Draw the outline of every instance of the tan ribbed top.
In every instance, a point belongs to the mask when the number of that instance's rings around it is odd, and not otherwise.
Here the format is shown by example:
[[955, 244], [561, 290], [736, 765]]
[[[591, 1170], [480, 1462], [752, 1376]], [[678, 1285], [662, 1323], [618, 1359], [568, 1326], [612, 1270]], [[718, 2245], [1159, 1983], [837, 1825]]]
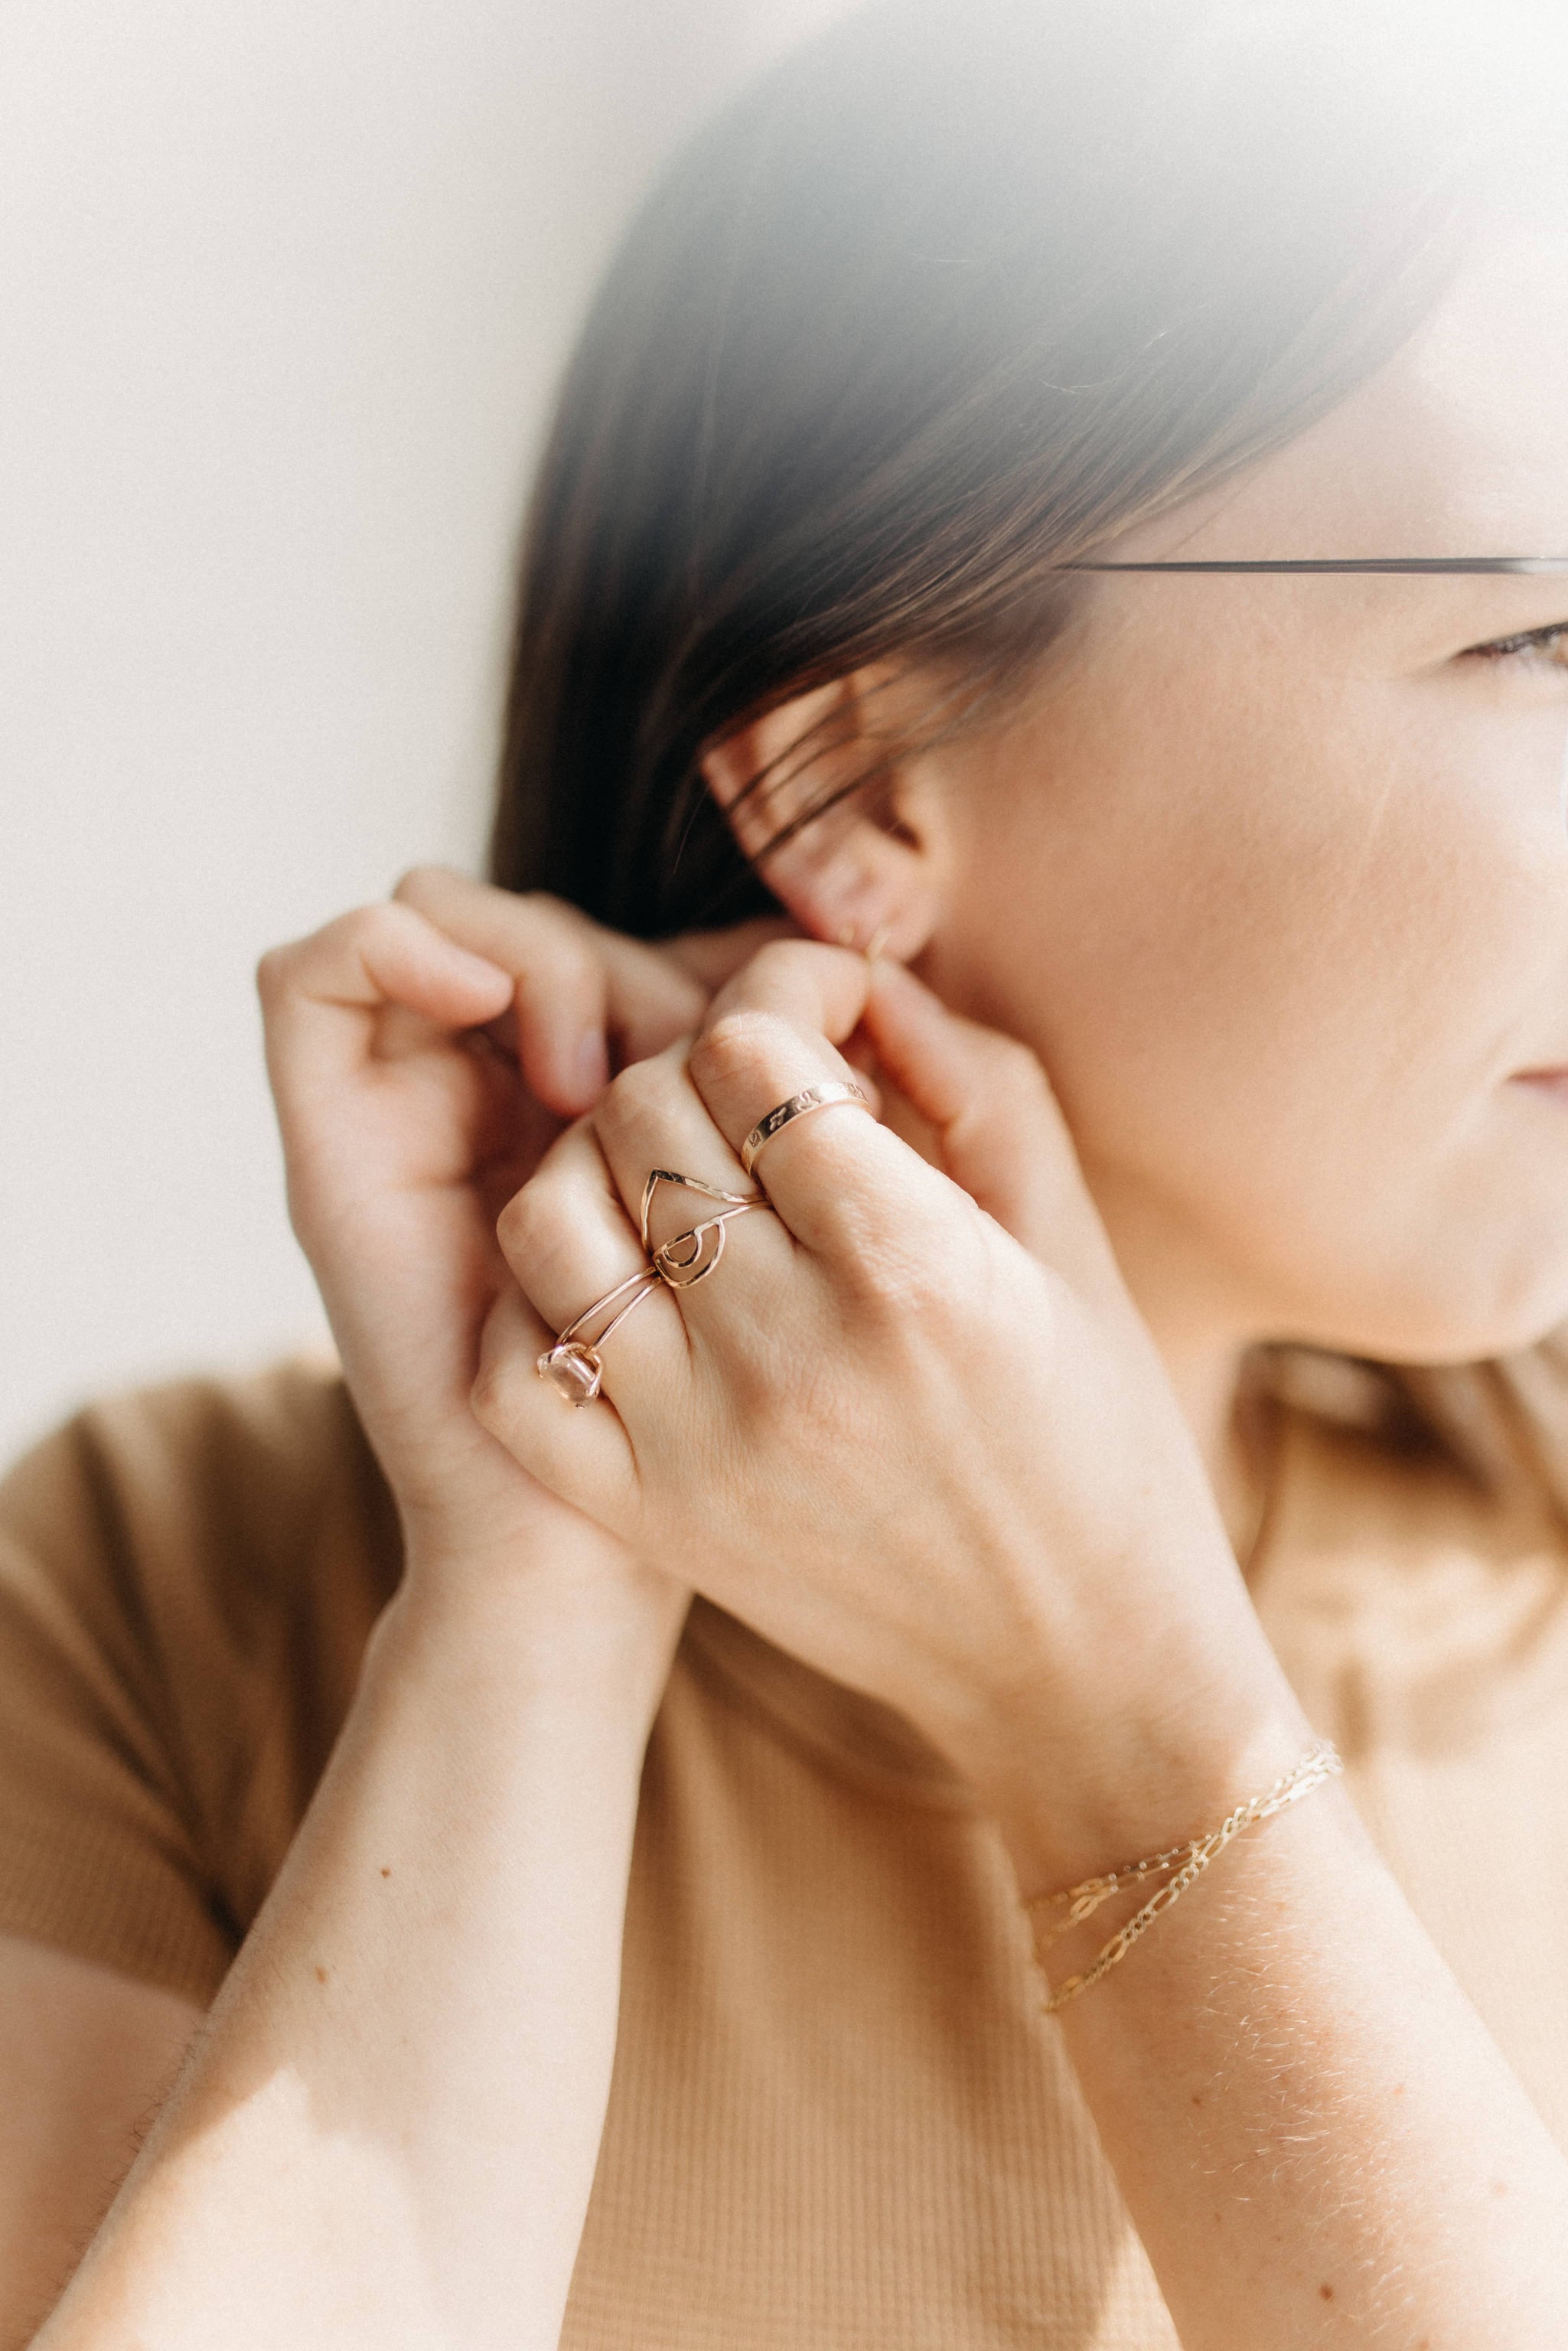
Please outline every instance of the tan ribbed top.
[[[1176, 2339], [1039, 1997], [1001, 1848], [942, 1760], [902, 1720], [800, 1666], [714, 1608], [695, 1605], [649, 1750], [630, 1896], [621, 2032], [609, 2120], [563, 2343], [572, 2351], [1170, 2351]], [[399, 1573], [395, 1515], [338, 1378], [296, 1364], [246, 1383], [188, 1383], [96, 1406], [32, 1454], [0, 1489], [0, 1925], [195, 1997], [209, 1999], [272, 1879], [347, 1709], [365, 1635]], [[1340, 1743], [1362, 1813], [1559, 2139], [1568, 2146], [1568, 1559], [1545, 1513], [1487, 1502], [1448, 1468], [1390, 1458], [1369, 1437], [1288, 1419], [1253, 1585], [1264, 1620], [1318, 1729]]]

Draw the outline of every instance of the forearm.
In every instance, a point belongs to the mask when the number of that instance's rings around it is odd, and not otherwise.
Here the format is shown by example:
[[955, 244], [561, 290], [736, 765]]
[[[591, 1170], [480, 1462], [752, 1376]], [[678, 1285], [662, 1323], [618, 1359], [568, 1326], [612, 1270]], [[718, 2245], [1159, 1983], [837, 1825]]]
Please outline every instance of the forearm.
[[149, 2144], [39, 2345], [57, 2351], [142, 2339], [164, 2351], [310, 2342], [334, 2351], [373, 2346], [555, 2346], [596, 2159], [615, 2040], [622, 1910], [643, 1750], [664, 1663], [633, 1625], [574, 1614], [540, 1579], [463, 1583], [449, 1577], [441, 1603], [402, 1595], [378, 1627], [351, 1716], [300, 1833]]
[[[1238, 1839], [1106, 1976], [1060, 2011], [1069, 2050], [1088, 2103], [1187, 2351], [1294, 2351], [1308, 2345], [1398, 2346], [1400, 2351], [1551, 2351], [1568, 2339], [1568, 2167], [1365, 1835], [1343, 1789], [1331, 1785]], [[1055, 1882], [1044, 1807], [1011, 1818], [1008, 1833], [1025, 1892]], [[1140, 1896], [1102, 1912], [1050, 1955], [1055, 1980], [1085, 1963]]]

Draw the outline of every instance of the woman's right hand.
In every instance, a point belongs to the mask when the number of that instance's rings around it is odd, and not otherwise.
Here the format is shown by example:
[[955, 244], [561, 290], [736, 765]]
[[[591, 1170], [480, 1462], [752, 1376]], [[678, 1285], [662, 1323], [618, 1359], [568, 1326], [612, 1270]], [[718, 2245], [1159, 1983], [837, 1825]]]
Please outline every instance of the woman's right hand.
[[[628, 1071], [555, 1148], [499, 1222], [517, 1290], [501, 1290], [486, 1332], [476, 1414], [547, 1482], [653, 1561], [697, 1562], [702, 1593], [814, 1668], [897, 1708], [961, 1765], [1038, 1886], [1074, 1883], [1144, 1841], [1159, 1847], [1296, 1760], [1311, 1736], [1255, 1614], [1166, 1371], [1122, 1276], [1043, 1070], [1023, 1046], [957, 1017], [910, 973], [816, 944], [769, 945], [715, 1000], [701, 1035]], [[635, 1268], [638, 1202], [649, 1166], [683, 1168], [771, 1209], [737, 1226], [722, 1276], [653, 1303], [606, 1351], [601, 1404], [577, 1414], [534, 1371], [541, 1342]], [[940, 1168], [863, 1113], [800, 1122], [770, 1143], [760, 1178], [739, 1157], [744, 1138], [768, 1107], [847, 1073], [838, 1046], [857, 1035], [935, 1139]]]
[[352, 1397], [398, 1503], [411, 1562], [453, 1562], [467, 1579], [486, 1562], [508, 1573], [547, 1552], [623, 1585], [657, 1587], [660, 1607], [677, 1612], [685, 1597], [537, 1484], [475, 1420], [469, 1405], [481, 1328], [506, 1270], [495, 1238], [495, 1217], [565, 1122], [591, 1104], [616, 1063], [642, 1059], [698, 1025], [714, 982], [748, 953], [760, 933], [756, 924], [674, 950], [651, 948], [602, 929], [557, 900], [491, 888], [440, 868], [408, 874], [390, 903], [361, 908], [263, 957], [258, 972], [268, 1067], [282, 1134], [291, 1221], [316, 1273]]

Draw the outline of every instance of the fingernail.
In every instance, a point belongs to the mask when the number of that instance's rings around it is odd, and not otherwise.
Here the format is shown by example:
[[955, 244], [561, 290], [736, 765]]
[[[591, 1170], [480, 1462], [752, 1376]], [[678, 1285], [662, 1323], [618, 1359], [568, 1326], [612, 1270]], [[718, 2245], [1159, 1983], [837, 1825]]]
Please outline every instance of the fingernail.
[[608, 1083], [610, 1072], [606, 1039], [601, 1031], [593, 1029], [585, 1034], [579, 1045], [575, 1071], [577, 1092], [585, 1101], [595, 1100]]

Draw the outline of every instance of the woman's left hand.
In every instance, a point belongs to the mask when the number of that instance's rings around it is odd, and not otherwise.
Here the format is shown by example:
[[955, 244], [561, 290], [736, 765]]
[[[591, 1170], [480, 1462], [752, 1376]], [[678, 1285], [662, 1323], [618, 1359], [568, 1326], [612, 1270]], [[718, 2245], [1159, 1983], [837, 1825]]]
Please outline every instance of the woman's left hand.
[[[898, 1708], [947, 1750], [1005, 1815], [1014, 1778], [1049, 1776], [1057, 1844], [1040, 1867], [1098, 1866], [1231, 1792], [1240, 1772], [1294, 1761], [1305, 1729], [1247, 1596], [1197, 1455], [1154, 1346], [1126, 1291], [1039, 1062], [1023, 1047], [957, 1018], [900, 967], [805, 942], [768, 945], [717, 997], [697, 1040], [628, 1068], [558, 1144], [500, 1217], [500, 1241], [520, 1290], [501, 1295], [486, 1326], [474, 1406], [483, 1425], [547, 1486], [819, 1670]], [[765, 1113], [807, 1085], [853, 1074], [836, 1048], [858, 1030], [932, 1135], [939, 1168], [858, 1107], [832, 1107], [788, 1124], [759, 1162], [771, 1209], [731, 1221], [722, 1266], [677, 1296], [661, 1284], [604, 1346], [602, 1397], [576, 1411], [536, 1372], [536, 1357], [575, 1316], [645, 1265], [636, 1220], [650, 1169], [675, 1169], [729, 1193], [755, 1193], [738, 1161], [740, 1143]], [[716, 1212], [718, 1203], [662, 1186], [654, 1200], [653, 1247]]]

